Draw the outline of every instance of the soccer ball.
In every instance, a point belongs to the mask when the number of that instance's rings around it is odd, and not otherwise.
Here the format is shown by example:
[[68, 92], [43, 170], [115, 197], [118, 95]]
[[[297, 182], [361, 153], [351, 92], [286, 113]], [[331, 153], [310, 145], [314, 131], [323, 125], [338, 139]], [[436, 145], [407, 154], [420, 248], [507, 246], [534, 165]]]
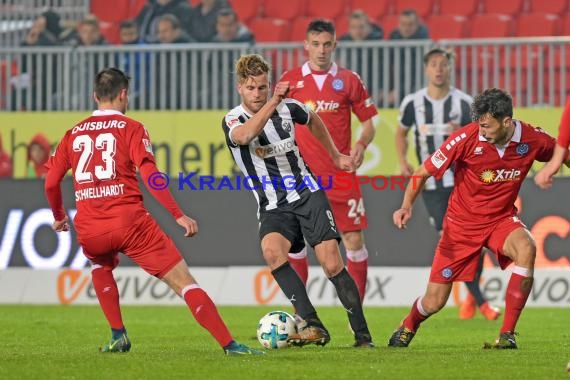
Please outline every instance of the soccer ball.
[[276, 349], [288, 347], [287, 339], [291, 335], [297, 332], [295, 321], [293, 317], [286, 312], [280, 311], [273, 311], [265, 315], [260, 319], [257, 330], [257, 337], [260, 343], [266, 348]]

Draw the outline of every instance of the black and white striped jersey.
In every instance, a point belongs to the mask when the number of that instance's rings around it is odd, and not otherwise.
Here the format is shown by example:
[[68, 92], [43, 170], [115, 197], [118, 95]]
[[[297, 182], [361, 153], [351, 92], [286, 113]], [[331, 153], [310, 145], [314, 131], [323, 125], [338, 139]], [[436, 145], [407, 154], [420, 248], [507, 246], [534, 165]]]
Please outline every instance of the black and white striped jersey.
[[313, 192], [319, 189], [319, 185], [306, 166], [299, 152], [295, 139], [295, 123], [302, 124], [308, 124], [310, 117], [310, 108], [295, 100], [287, 98], [280, 103], [260, 134], [247, 145], [238, 145], [232, 139], [232, 130], [245, 122], [252, 117], [241, 105], [231, 110], [223, 120], [222, 125], [226, 138], [226, 142], [238, 166], [246, 177], [249, 184], [257, 200], [260, 209], [269, 210], [282, 206], [300, 199], [303, 193], [308, 191]]
[[[425, 88], [406, 96], [402, 101], [400, 108], [399, 123], [401, 128], [413, 128], [416, 154], [420, 164], [428, 157], [435, 152], [453, 131], [452, 123], [464, 126], [471, 122], [470, 108], [473, 101], [472, 97], [457, 89], [452, 87], [448, 95], [444, 98], [436, 100], [429, 97]], [[433, 177], [429, 178], [425, 186], [425, 190], [433, 190], [444, 187], [454, 187], [453, 173], [451, 169], [446, 172], [440, 181], [436, 181]]]

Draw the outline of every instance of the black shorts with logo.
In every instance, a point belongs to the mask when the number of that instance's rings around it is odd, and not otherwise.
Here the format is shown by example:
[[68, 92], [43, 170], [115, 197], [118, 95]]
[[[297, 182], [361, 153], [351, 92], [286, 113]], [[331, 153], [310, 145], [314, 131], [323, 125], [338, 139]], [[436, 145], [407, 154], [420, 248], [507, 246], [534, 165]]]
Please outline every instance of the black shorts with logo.
[[454, 187], [448, 187], [440, 189], [432, 190], [424, 190], [422, 193], [422, 197], [430, 218], [430, 223], [435, 227], [437, 231], [441, 231], [443, 227], [442, 227], [444, 218], [448, 205], [449, 198]]
[[331, 209], [329, 202], [323, 190], [319, 190], [314, 192], [305, 192], [300, 199], [292, 203], [284, 205], [272, 210], [260, 210], [260, 225], [259, 234], [261, 241], [267, 233], [278, 232], [291, 242], [292, 246], [290, 252], [299, 252], [305, 245], [305, 239], [312, 248], [323, 241], [335, 239], [340, 243], [340, 237]]

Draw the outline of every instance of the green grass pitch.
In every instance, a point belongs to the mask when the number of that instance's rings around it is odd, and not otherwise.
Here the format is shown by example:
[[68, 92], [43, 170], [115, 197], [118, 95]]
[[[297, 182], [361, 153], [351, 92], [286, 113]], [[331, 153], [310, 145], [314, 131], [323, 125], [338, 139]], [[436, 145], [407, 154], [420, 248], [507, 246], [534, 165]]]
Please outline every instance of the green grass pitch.
[[[471, 321], [458, 320], [456, 308], [447, 308], [425, 322], [408, 349], [393, 349], [386, 347], [387, 340], [398, 323], [407, 312], [408, 308], [364, 308], [377, 349], [354, 349], [345, 314], [341, 307], [321, 307], [317, 310], [332, 335], [331, 343], [325, 347], [312, 346], [268, 351], [264, 357], [226, 357], [210, 335], [196, 323], [185, 307], [123, 307], [123, 315], [133, 347], [129, 354], [100, 354], [97, 349], [111, 336], [101, 311], [94, 306], [0, 306], [0, 379], [303, 379], [567, 379], [566, 366], [570, 358], [570, 308], [530, 308], [525, 310], [519, 322], [518, 351], [482, 350], [483, 342], [495, 339], [501, 321], [486, 321], [479, 315]], [[255, 337], [257, 321], [267, 312], [279, 308], [269, 307], [220, 307], [220, 311], [237, 340], [257, 348], [261, 347]]]

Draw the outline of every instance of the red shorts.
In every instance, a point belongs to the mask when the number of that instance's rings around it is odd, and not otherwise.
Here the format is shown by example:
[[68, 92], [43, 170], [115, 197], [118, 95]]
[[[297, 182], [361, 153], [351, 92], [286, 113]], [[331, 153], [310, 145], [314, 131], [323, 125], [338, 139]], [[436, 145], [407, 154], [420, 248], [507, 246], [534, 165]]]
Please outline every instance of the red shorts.
[[[337, 181], [333, 179], [333, 183], [329, 190], [327, 184], [323, 183], [327, 197], [329, 200], [337, 226], [341, 232], [347, 232], [365, 230], [368, 226], [361, 190], [354, 174], [342, 173], [343, 181], [341, 188], [336, 188]], [[352, 184], [348, 184], [347, 179], [352, 177]]]
[[[78, 240], [86, 257], [93, 263], [109, 268], [115, 268], [119, 263], [118, 253], [122, 252], [130, 258], [149, 274], [161, 278], [182, 260], [182, 256], [172, 241], [162, 230], [149, 213], [145, 211], [139, 215], [134, 215], [133, 224], [129, 226], [111, 230], [102, 234], [84, 237], [78, 236]], [[108, 223], [112, 227], [112, 220]]]
[[430, 275], [430, 282], [441, 283], [446, 283], [458, 281], [472, 281], [475, 277], [482, 248], [486, 247], [495, 254], [501, 268], [504, 269], [513, 261], [504, 254], [503, 248], [505, 241], [511, 232], [517, 229], [526, 227], [517, 217], [511, 216], [502, 219], [484, 228], [470, 228], [464, 224], [455, 222], [445, 217], [443, 228], [443, 233], [436, 248]]

